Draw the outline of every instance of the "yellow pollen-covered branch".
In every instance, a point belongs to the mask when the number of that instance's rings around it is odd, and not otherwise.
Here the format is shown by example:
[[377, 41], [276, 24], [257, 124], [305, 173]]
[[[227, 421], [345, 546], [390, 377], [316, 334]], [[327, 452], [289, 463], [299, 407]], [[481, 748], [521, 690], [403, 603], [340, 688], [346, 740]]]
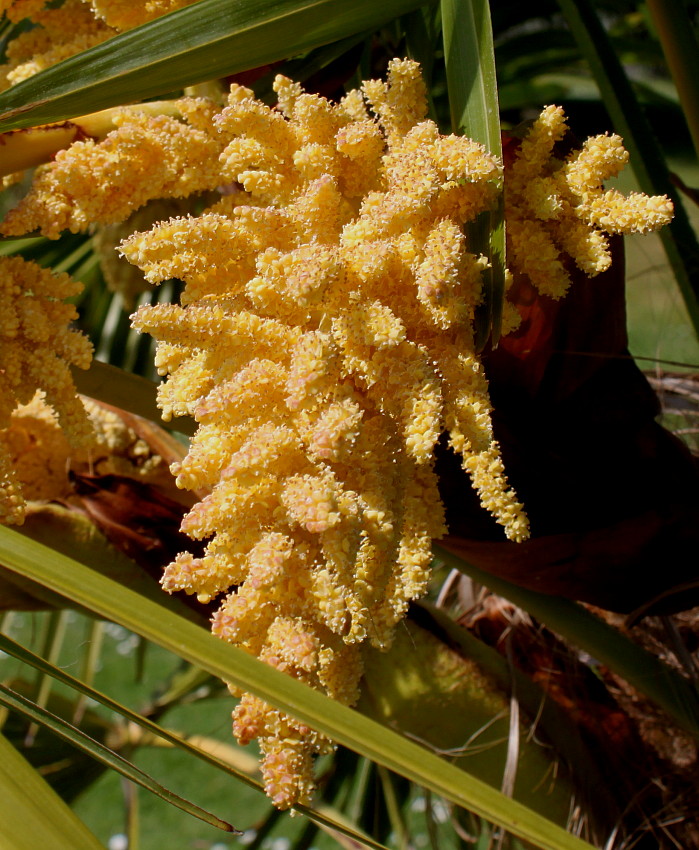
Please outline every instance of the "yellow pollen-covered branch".
[[603, 181], [619, 174], [629, 159], [619, 135], [601, 135], [589, 139], [565, 158], [557, 157], [555, 147], [568, 130], [561, 107], [547, 106], [524, 137], [512, 161], [505, 169], [505, 189], [507, 232], [512, 272], [525, 274], [542, 294], [560, 299], [567, 291], [571, 279], [564, 257], [569, 257], [587, 276], [593, 276], [607, 269], [612, 262], [606, 235], [621, 233], [645, 233], [659, 229], [673, 218], [672, 202], [665, 196], [648, 196], [636, 193], [625, 196], [617, 190], [603, 190]]
[[120, 107], [107, 109], [62, 122], [0, 134], [0, 149], [2, 156], [0, 163], [0, 178], [47, 162], [60, 151], [69, 147], [77, 140], [88, 138], [100, 141], [116, 128], [115, 118], [131, 111], [154, 116], [165, 115], [179, 118], [180, 112], [176, 101], [161, 101], [142, 104], [134, 107]]
[[[349, 703], [356, 700], [363, 640], [385, 648], [410, 601], [424, 592], [429, 575], [432, 539], [444, 533], [443, 511], [433, 468], [435, 446], [443, 428], [450, 429], [487, 507], [515, 540], [526, 536], [526, 518], [507, 483], [490, 428], [487, 384], [472, 349], [471, 321], [481, 294], [480, 275], [488, 260], [469, 254], [462, 226], [493, 201], [502, 177], [501, 165], [470, 139], [442, 136], [426, 115], [424, 88], [416, 63], [392, 61], [387, 81], [364, 84], [370, 109], [356, 91], [335, 105], [278, 76], [279, 111], [258, 103], [247, 88], [233, 86], [226, 106], [211, 117], [209, 132], [219, 146], [219, 181], [243, 187], [197, 216], [175, 218], [125, 239], [120, 251], [154, 283], [175, 276], [184, 281], [183, 306], [142, 307], [134, 316], [134, 326], [158, 338], [157, 367], [169, 377], [159, 393], [164, 416], [192, 414], [200, 425], [186, 458], [173, 469], [180, 487], [211, 489], [182, 522], [189, 536], [210, 540], [201, 558], [182, 553], [166, 570], [163, 584], [168, 591], [183, 589], [206, 601], [223, 594], [213, 631], [292, 675]], [[308, 800], [313, 787], [310, 754], [326, 750], [330, 743], [254, 698], [245, 695], [234, 714], [234, 731], [241, 742], [259, 738], [267, 792], [281, 808]]]

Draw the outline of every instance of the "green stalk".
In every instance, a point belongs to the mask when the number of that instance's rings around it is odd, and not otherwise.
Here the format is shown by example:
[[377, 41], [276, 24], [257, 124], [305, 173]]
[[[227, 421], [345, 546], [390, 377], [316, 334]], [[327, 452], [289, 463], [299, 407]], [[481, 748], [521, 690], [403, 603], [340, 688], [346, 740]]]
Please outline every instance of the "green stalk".
[[695, 333], [699, 338], [699, 244], [679, 196], [671, 182], [667, 166], [650, 124], [643, 113], [627, 75], [590, 0], [557, 0], [583, 56], [586, 60], [596, 81], [615, 128], [619, 132], [630, 155], [632, 166], [642, 192], [671, 196], [675, 207], [675, 216], [672, 223], [660, 231], [661, 241], [680, 290]]
[[[67, 611], [47, 613], [48, 632], [45, 647], [49, 665], [56, 665], [63, 646], [67, 625]], [[41, 708], [46, 708], [55, 682], [54, 678], [49, 674], [43, 673], [40, 677], [36, 697], [36, 703]], [[26, 735], [25, 742], [28, 746], [33, 742], [38, 729], [37, 724], [30, 724]]]
[[380, 783], [383, 791], [386, 807], [394, 838], [398, 850], [409, 850], [410, 845], [409, 837], [404, 819], [401, 810], [395, 787], [390, 772], [380, 765], [377, 770]]
[[124, 794], [126, 801], [127, 820], [126, 823], [126, 832], [128, 844], [128, 850], [139, 850], [140, 844], [140, 827], [138, 787], [128, 780], [124, 780]]
[[[494, 49], [489, 5], [488, 0], [441, 0], [442, 26], [446, 72], [453, 133], [463, 133], [483, 145], [494, 156], [502, 162], [502, 149]], [[500, 333], [505, 285], [505, 244], [504, 199], [501, 191], [496, 208], [483, 213], [468, 228], [468, 249], [475, 254], [481, 253], [488, 257], [491, 266], [483, 273], [483, 301], [477, 313], [474, 325], [476, 350], [482, 349], [490, 335], [493, 347], [497, 344]]]
[[680, 0], [647, 0], [647, 6], [659, 37], [665, 58], [675, 84], [697, 155], [699, 158], [699, 43], [695, 35], [693, 25], [688, 16], [684, 2]]
[[[99, 620], [91, 620], [86, 620], [87, 631], [85, 641], [87, 649], [83, 655], [80, 679], [88, 688], [92, 685], [101, 653], [104, 631], [104, 622]], [[79, 725], [87, 706], [87, 693], [80, 693], [76, 701], [72, 720], [74, 725]], [[54, 675], [53, 669], [50, 675]]]

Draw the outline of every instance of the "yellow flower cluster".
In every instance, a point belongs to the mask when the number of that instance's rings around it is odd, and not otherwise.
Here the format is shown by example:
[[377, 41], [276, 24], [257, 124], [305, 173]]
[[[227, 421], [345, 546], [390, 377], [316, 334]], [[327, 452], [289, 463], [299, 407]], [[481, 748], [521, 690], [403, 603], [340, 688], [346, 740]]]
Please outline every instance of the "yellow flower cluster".
[[556, 298], [563, 297], [570, 284], [570, 276], [562, 256], [567, 254], [586, 275], [593, 276], [607, 269], [612, 261], [605, 234], [644, 233], [658, 229], [672, 220], [673, 206], [666, 196], [648, 196], [634, 192], [626, 197], [616, 189], [604, 190], [603, 181], [617, 175], [628, 161], [628, 155], [618, 135], [600, 135], [588, 139], [581, 148], [562, 159], [555, 155], [554, 148], [568, 130], [561, 107], [547, 106], [533, 124], [505, 173], [506, 222], [509, 245], [508, 259], [513, 271], [525, 273], [541, 293]]
[[[442, 135], [426, 115], [425, 88], [416, 62], [391, 62], [387, 83], [372, 80], [334, 105], [280, 76], [274, 81], [280, 108], [270, 110], [243, 87], [233, 86], [227, 106], [212, 116], [210, 133], [220, 151], [218, 182], [228, 193], [198, 217], [175, 218], [125, 240], [121, 251], [154, 283], [173, 277], [185, 282], [182, 304], [142, 307], [134, 316], [134, 326], [158, 338], [157, 366], [169, 378], [158, 394], [164, 417], [192, 414], [200, 425], [185, 459], [173, 469], [180, 487], [211, 490], [185, 517], [182, 529], [194, 538], [210, 540], [203, 558], [182, 554], [165, 570], [164, 588], [196, 593], [202, 601], [228, 593], [213, 621], [214, 633], [343, 702], [353, 704], [362, 670], [360, 643], [386, 647], [409, 602], [425, 591], [431, 558], [431, 540], [445, 532], [433, 461], [434, 446], [445, 427], [484, 502], [514, 541], [528, 536], [526, 516], [506, 480], [492, 432], [486, 378], [473, 349], [472, 320], [486, 260], [467, 253], [462, 225], [491, 204], [502, 182], [501, 166], [471, 139]], [[234, 731], [241, 742], [259, 738], [267, 791], [280, 808], [307, 801], [313, 788], [311, 756], [328, 748], [328, 741], [252, 696], [244, 695], [234, 714]]]
[[165, 115], [153, 115], [125, 110], [114, 118], [116, 128], [101, 143], [87, 138], [56, 154], [54, 162], [39, 168], [30, 191], [4, 219], [0, 231], [6, 235], [18, 235], [38, 229], [48, 238], [57, 238], [66, 228], [76, 233], [94, 224], [113, 224], [123, 221], [132, 212], [153, 199], [179, 197], [216, 188], [221, 182], [219, 156], [224, 145], [210, 133], [211, 119], [216, 108], [213, 103], [199, 99], [185, 98], [177, 103], [184, 121]]
[[[502, 166], [467, 137], [442, 136], [427, 114], [424, 86], [416, 62], [394, 60], [386, 82], [369, 81], [334, 105], [281, 76], [275, 80], [278, 108], [259, 103], [248, 88], [233, 85], [225, 107], [201, 97], [178, 100], [176, 117], [124, 110], [104, 141], [78, 141], [38, 171], [32, 189], [0, 226], [8, 236], [38, 230], [52, 238], [96, 224], [118, 224], [155, 199], [186, 197], [218, 189], [218, 199], [197, 216], [177, 216], [125, 239], [121, 252], [153, 283], [176, 277], [185, 283], [181, 304], [140, 308], [133, 325], [158, 339], [156, 365], [168, 379], [158, 391], [163, 417], [193, 415], [199, 426], [186, 457], [172, 468], [179, 487], [208, 493], [183, 520], [183, 531], [209, 543], [202, 558], [181, 553], [164, 573], [165, 590], [194, 592], [204, 602], [226, 593], [213, 622], [214, 633], [348, 705], [357, 700], [364, 641], [386, 648], [410, 601], [425, 592], [433, 540], [445, 531], [434, 468], [433, 449], [443, 431], [462, 459], [483, 504], [514, 542], [528, 537], [527, 517], [507, 481], [492, 430], [487, 382], [473, 347], [472, 321], [487, 260], [469, 253], [463, 226], [492, 204], [503, 183]], [[553, 148], [567, 130], [561, 109], [546, 108], [505, 170], [506, 216], [513, 271], [527, 274], [542, 293], [560, 298], [570, 281], [563, 254], [592, 276], [610, 264], [605, 233], [655, 230], [672, 215], [668, 200], [603, 190], [602, 182], [620, 169], [628, 158], [617, 136], [598, 136], [563, 161]], [[266, 789], [280, 808], [308, 801], [313, 790], [312, 757], [331, 745], [315, 732], [246, 693], [233, 714], [238, 741], [260, 740]], [[31, 298], [58, 310], [66, 282], [53, 283], [48, 303], [40, 284], [6, 290], [12, 316], [31, 306], [19, 325], [32, 345], [0, 362], [0, 389], [11, 386], [10, 409], [41, 385], [63, 420], [75, 415], [55, 378], [33, 384], [11, 371], [44, 351], [36, 343], [45, 325]], [[94, 0], [93, 7], [113, 26], [125, 28], [185, 2], [134, 4]], [[54, 338], [42, 337], [65, 361], [82, 363], [78, 344], [52, 312]], [[17, 484], [2, 453], [6, 517], [19, 518]]]
[[77, 315], [73, 306], [61, 301], [80, 291], [81, 287], [66, 274], [56, 275], [32, 262], [28, 262], [18, 257], [1, 257], [0, 262], [0, 309], [3, 319], [0, 329], [0, 523], [22, 523], [24, 499], [7, 442], [7, 432], [13, 411], [20, 405], [30, 403], [38, 388], [44, 390], [47, 402], [53, 408], [68, 439], [75, 446], [86, 445], [92, 438], [92, 429], [86, 411], [77, 397], [69, 366], [88, 368], [91, 358], [91, 345], [85, 336], [67, 327]]
[[25, 18], [32, 18], [45, 7], [47, 0], [0, 0], [0, 14], [6, 16], [10, 21], [17, 22]]
[[89, 444], [77, 448], [70, 444], [59, 424], [55, 411], [46, 403], [44, 391], [38, 391], [30, 402], [15, 409], [3, 434], [5, 447], [17, 479], [21, 485], [22, 495], [26, 501], [68, 499], [72, 492], [69, 470], [88, 471], [96, 476], [114, 474], [148, 482], [158, 482], [168, 473], [165, 463], [124, 421], [116, 412], [88, 398], [81, 398], [94, 433]]

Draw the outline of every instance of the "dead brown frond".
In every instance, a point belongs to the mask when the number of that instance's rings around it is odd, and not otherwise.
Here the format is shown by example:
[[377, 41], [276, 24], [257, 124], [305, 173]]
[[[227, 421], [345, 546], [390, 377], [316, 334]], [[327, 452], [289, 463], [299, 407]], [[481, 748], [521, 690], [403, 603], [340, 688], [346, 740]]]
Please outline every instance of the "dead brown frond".
[[658, 370], [654, 372], [647, 372], [646, 376], [659, 398], [662, 408], [662, 424], [677, 435], [683, 438], [695, 455], [699, 455], [699, 373], [675, 373]]

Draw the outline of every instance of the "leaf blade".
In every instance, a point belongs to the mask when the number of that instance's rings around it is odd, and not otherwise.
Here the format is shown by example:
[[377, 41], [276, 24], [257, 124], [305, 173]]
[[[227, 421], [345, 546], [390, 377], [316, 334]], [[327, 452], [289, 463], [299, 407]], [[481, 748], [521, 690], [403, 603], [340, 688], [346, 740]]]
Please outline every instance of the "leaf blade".
[[241, 650], [219, 640], [201, 628], [119, 586], [87, 568], [27, 539], [7, 528], [0, 527], [0, 557], [9, 568], [41, 582], [55, 591], [153, 641], [226, 681], [231, 682], [363, 755], [523, 838], [547, 850], [590, 850], [590, 845], [409, 740], [274, 669]]
[[[441, 0], [444, 51], [452, 126], [452, 130], [466, 135], [485, 146], [490, 153], [502, 162], [502, 149], [494, 46], [488, 0]], [[482, 349], [490, 335], [493, 347], [497, 344], [500, 334], [505, 286], [505, 242], [504, 197], [500, 191], [496, 208], [483, 213], [468, 229], [470, 250], [477, 254], [482, 253], [490, 259], [490, 266], [483, 274], [483, 302], [475, 316], [475, 343], [477, 351]]]
[[50, 847], [54, 850], [104, 850], [103, 846], [37, 772], [11, 744], [4, 735], [0, 734], [0, 792], [3, 801], [0, 822], [0, 839], [5, 850], [34, 850], [38, 847]]
[[0, 704], [17, 712], [30, 719], [34, 724], [41, 725], [108, 767], [116, 771], [132, 782], [144, 788], [172, 805], [205, 822], [226, 832], [242, 833], [231, 825], [176, 794], [163, 786], [123, 757], [69, 723], [4, 685], [0, 683]]
[[351, 5], [341, 0], [201, 0], [196, 3], [126, 32], [43, 71], [0, 94], [0, 132], [59, 121], [114, 106], [156, 96], [176, 89], [269, 64], [352, 35], [377, 28], [388, 21], [421, 5], [422, 0], [385, 0], [381, 5], [369, 0], [356, 0]]
[[[243, 771], [156, 723], [72, 676], [60, 668], [53, 665], [5, 635], [0, 634], [0, 650], [39, 671], [76, 690], [84, 696], [101, 704], [122, 717], [146, 730], [164, 741], [225, 772], [258, 791], [264, 793], [263, 785]], [[357, 843], [378, 850], [387, 850], [384, 846], [337, 819], [333, 810], [328, 807], [323, 811], [313, 809], [303, 806], [297, 806], [299, 811], [323, 828], [336, 831]]]

